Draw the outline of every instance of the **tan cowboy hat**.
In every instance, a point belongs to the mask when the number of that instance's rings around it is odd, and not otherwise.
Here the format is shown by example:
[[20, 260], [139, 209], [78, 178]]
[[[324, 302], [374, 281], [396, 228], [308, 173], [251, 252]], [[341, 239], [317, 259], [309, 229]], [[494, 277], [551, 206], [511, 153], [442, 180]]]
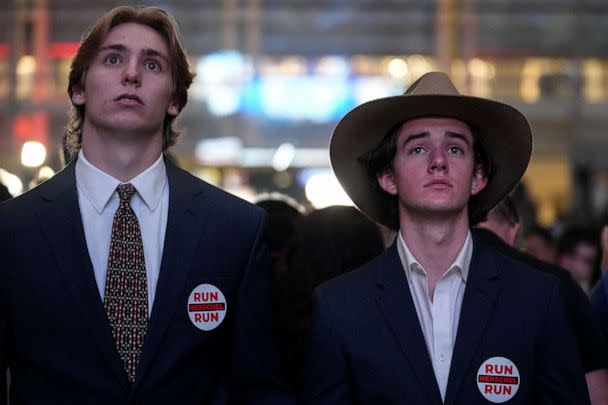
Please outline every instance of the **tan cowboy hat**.
[[387, 133], [399, 123], [416, 118], [427, 117], [447, 117], [464, 121], [474, 129], [495, 170], [486, 187], [469, 202], [470, 208], [486, 214], [509, 193], [522, 177], [528, 165], [532, 150], [532, 136], [529, 124], [521, 112], [510, 106], [499, 102], [481, 98], [461, 95], [445, 73], [439, 72], [430, 72], [421, 77], [411, 85], [403, 95], [383, 98], [364, 103], [350, 111], [338, 124], [331, 139], [330, 148], [330, 158], [334, 172], [346, 192], [358, 208], [373, 220], [395, 229], [399, 228], [394, 198], [378, 187], [375, 178], [371, 178], [359, 158], [377, 147]]

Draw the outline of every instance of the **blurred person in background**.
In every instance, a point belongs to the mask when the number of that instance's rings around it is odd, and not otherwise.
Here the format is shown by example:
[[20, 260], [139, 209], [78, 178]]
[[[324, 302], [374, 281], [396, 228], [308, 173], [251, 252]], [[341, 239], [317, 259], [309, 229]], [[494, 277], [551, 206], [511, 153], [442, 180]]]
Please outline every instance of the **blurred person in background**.
[[[500, 251], [529, 263], [537, 269], [557, 276], [560, 280], [561, 293], [576, 334], [578, 348], [592, 405], [608, 405], [608, 341], [602, 332], [601, 326], [595, 317], [587, 296], [583, 290], [567, 271], [556, 265], [540, 260], [533, 256], [513, 248], [515, 243], [520, 225], [518, 211], [510, 196], [507, 196], [502, 202], [489, 213], [486, 220], [478, 224], [474, 232], [479, 238], [490, 244]], [[608, 227], [606, 236], [608, 239]]]
[[522, 250], [538, 259], [548, 263], [555, 263], [556, 257], [556, 251], [555, 242], [547, 229], [539, 225], [534, 225], [526, 230], [522, 237]]
[[306, 339], [310, 329], [313, 290], [322, 283], [337, 276], [354, 270], [380, 254], [384, 249], [384, 242], [379, 227], [353, 206], [332, 206], [315, 210], [297, 220], [294, 227], [287, 254], [287, 266], [280, 292], [281, 321], [284, 347], [283, 351], [288, 379], [293, 387], [297, 385], [297, 376]]
[[[187, 103], [187, 91], [193, 77], [174, 19], [160, 8], [116, 7], [99, 19], [83, 39], [71, 65], [68, 92], [72, 103], [66, 141], [71, 153], [65, 169], [31, 191], [0, 206], [0, 370], [11, 370], [10, 402], [16, 404], [62, 403], [73, 404], [174, 403], [178, 404], [233, 403], [288, 404], [293, 400], [281, 381], [277, 329], [276, 293], [265, 239], [267, 218], [263, 210], [204, 182], [175, 166], [164, 154], [177, 140], [180, 133], [172, 124]], [[0, 404], [7, 404], [6, 385], [0, 384]]]
[[262, 193], [256, 196], [254, 203], [265, 210], [268, 215], [268, 243], [273, 263], [277, 283], [281, 284], [283, 276], [286, 270], [287, 246], [293, 234], [294, 223], [306, 212], [305, 208], [294, 199], [286, 195], [275, 192], [271, 193]]
[[334, 131], [329, 149], [334, 173], [353, 202], [367, 216], [400, 232], [392, 246], [363, 267], [324, 283], [314, 291], [311, 336], [302, 369], [301, 396], [302, 404], [477, 404], [508, 401], [512, 404], [587, 404], [589, 399], [574, 334], [560, 295], [558, 278], [532, 269], [527, 263], [503, 254], [471, 234], [470, 227], [480, 222], [512, 189], [523, 176], [532, 153], [532, 132], [526, 118], [513, 107], [491, 100], [461, 95], [445, 73], [431, 71], [412, 83], [404, 95], [377, 99], [358, 106], [343, 118]]
[[572, 226], [565, 229], [560, 237], [557, 244], [557, 264], [569, 272], [573, 278], [577, 281], [586, 293], [589, 293], [591, 289], [599, 279], [600, 275], [600, 270], [596, 262], [599, 253], [598, 238], [595, 232], [589, 228], [577, 226]]
[[603, 226], [600, 239], [601, 243], [601, 260], [600, 265], [603, 276], [593, 289], [590, 299], [595, 312], [602, 326], [605, 335], [608, 339], [608, 224]]
[[516, 246], [515, 245], [520, 227], [519, 216], [515, 205], [511, 197], [507, 196], [494, 208], [489, 212], [487, 218], [476, 226], [478, 228], [487, 230], [499, 238], [510, 247]]

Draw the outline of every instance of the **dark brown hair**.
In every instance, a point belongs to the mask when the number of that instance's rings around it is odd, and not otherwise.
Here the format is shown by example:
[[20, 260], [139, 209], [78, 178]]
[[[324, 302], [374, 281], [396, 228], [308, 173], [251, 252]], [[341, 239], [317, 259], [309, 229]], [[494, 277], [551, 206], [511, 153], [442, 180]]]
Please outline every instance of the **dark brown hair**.
[[[186, 105], [188, 96], [187, 91], [195, 75], [191, 70], [184, 48], [181, 44], [177, 24], [174, 18], [161, 9], [154, 7], [143, 7], [121, 6], [113, 9], [98, 20], [93, 26], [83, 37], [78, 50], [72, 62], [69, 76], [68, 93], [71, 100], [75, 90], [84, 88], [84, 83], [87, 70], [97, 54], [102, 43], [112, 28], [125, 23], [135, 23], [147, 26], [155, 30], [166, 40], [173, 81], [173, 99], [180, 111]], [[81, 146], [82, 138], [82, 127], [86, 106], [72, 103], [66, 127], [66, 145], [72, 154], [77, 153]], [[173, 122], [176, 117], [166, 114], [164, 122], [163, 135], [163, 151], [174, 145], [182, 132], [172, 127]]]

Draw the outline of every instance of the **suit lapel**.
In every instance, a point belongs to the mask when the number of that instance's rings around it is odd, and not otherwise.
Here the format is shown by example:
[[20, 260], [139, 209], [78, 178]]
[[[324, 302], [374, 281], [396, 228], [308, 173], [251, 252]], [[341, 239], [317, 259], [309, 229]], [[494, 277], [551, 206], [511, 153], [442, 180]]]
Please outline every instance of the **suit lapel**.
[[407, 279], [397, 252], [396, 241], [384, 254], [378, 270], [379, 275], [377, 284], [380, 289], [377, 300], [379, 306], [398, 342], [403, 353], [410, 363], [411, 368], [417, 376], [419, 384], [427, 393], [429, 400], [428, 404], [441, 403], [440, 391], [437, 384], [420, 324], [410, 292]]
[[491, 255], [487, 249], [481, 248], [479, 240], [474, 236], [474, 249], [469, 271], [469, 275], [464, 295], [456, 339], [452, 359], [445, 400], [445, 404], [454, 403], [465, 375], [471, 366], [471, 361], [483, 335], [488, 321], [491, 316], [499, 291], [499, 274]]
[[177, 307], [180, 297], [184, 290], [188, 274], [191, 266], [193, 255], [202, 234], [206, 217], [205, 200], [195, 198], [204, 191], [200, 183], [192, 179], [190, 175], [177, 168], [165, 158], [169, 187], [169, 200], [168, 215], [162, 259], [156, 293], [135, 383], [136, 388], [149, 368], [162, 340], [163, 335]]
[[91, 338], [98, 342], [95, 346], [99, 347], [106, 362], [112, 369], [123, 387], [128, 391], [129, 383], [124, 368], [117, 352], [112, 334], [94, 276], [94, 272], [88, 252], [79, 207], [75, 175], [75, 158], [67, 167], [39, 188], [43, 203], [37, 213], [42, 230], [56, 258], [59, 268], [69, 292], [74, 298], [74, 308], [81, 313], [82, 323], [89, 328]]

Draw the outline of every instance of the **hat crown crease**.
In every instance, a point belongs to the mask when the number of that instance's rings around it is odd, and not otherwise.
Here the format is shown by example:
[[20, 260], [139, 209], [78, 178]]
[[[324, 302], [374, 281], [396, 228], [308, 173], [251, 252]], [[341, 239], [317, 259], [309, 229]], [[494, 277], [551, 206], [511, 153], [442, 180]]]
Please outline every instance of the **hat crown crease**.
[[460, 95], [460, 94], [449, 78], [449, 76], [441, 72], [431, 72], [422, 76], [411, 85], [405, 93], [405, 95]]

